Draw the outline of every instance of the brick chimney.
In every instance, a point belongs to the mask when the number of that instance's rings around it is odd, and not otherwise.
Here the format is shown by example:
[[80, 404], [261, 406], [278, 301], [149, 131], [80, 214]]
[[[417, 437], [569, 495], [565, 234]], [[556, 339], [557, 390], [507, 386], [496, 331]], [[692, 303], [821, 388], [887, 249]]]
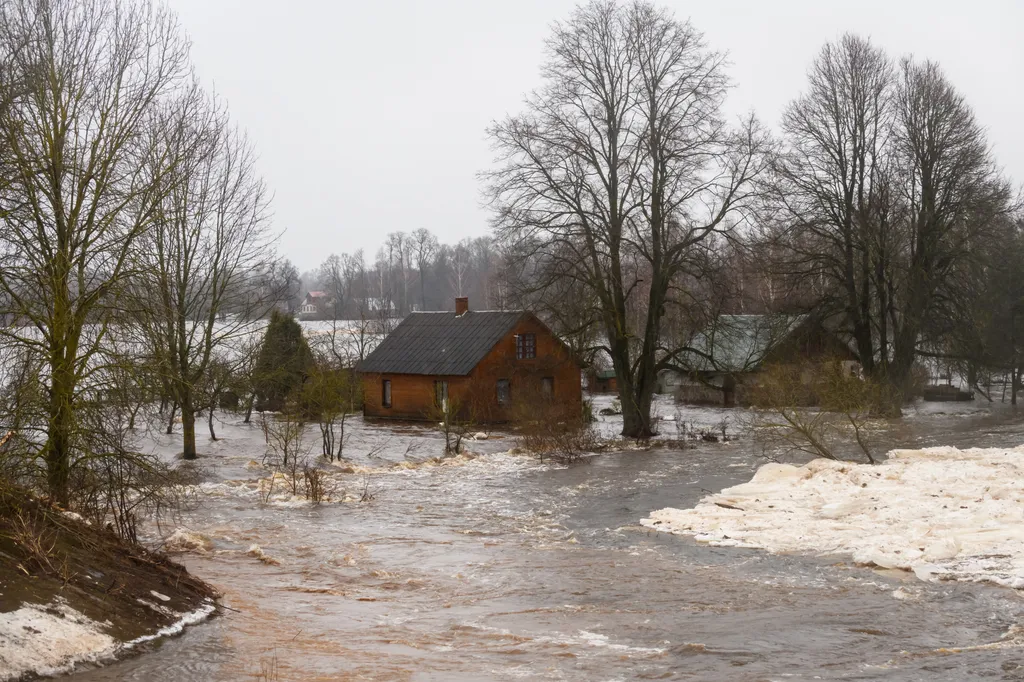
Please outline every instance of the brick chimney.
[[457, 297], [455, 300], [455, 312], [458, 317], [469, 311], [469, 301], [468, 297]]

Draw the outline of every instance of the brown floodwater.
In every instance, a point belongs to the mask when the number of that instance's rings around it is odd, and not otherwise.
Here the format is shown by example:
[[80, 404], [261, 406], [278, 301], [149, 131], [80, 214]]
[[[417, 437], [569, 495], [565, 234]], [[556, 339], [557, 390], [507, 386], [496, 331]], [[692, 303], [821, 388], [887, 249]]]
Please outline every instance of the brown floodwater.
[[[265, 506], [250, 488], [262, 472], [246, 464], [263, 456], [264, 444], [258, 429], [231, 422], [221, 426], [224, 439], [206, 446], [207, 494], [177, 524], [212, 538], [212, 553], [180, 555], [189, 569], [224, 592], [222, 615], [152, 647], [145, 654], [75, 676], [82, 682], [129, 680], [223, 681], [232, 680], [915, 680], [1024, 679], [1024, 639], [1015, 629], [1024, 614], [1020, 593], [986, 584], [920, 582], [911, 574], [856, 566], [843, 556], [772, 555], [761, 551], [710, 547], [686, 538], [649, 532], [637, 523], [655, 508], [693, 506], [703, 495], [747, 480], [763, 461], [755, 444], [741, 437], [729, 443], [606, 454], [566, 468], [507, 453], [508, 438], [470, 444], [482, 456], [450, 466], [389, 467], [388, 461], [418, 460], [438, 452], [438, 437], [423, 428], [364, 425], [357, 420], [347, 451], [371, 473], [339, 475], [338, 482], [357, 497], [365, 488], [373, 500], [308, 506]], [[1024, 419], [1004, 405], [928, 406], [885, 428], [878, 436], [891, 446], [995, 446], [1024, 444]], [[727, 416], [738, 433], [741, 412], [680, 409], [680, 418], [713, 425]], [[264, 562], [246, 552], [255, 543], [266, 553]], [[162, 441], [161, 452], [172, 453], [175, 444]]]

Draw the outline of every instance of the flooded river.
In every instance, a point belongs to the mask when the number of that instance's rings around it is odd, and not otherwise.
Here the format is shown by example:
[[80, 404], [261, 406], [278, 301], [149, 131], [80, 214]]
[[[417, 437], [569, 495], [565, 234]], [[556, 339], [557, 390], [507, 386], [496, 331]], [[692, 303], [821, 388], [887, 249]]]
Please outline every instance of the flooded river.
[[[224, 614], [158, 645], [144, 655], [75, 676], [79, 681], [144, 680], [206, 681], [231, 680], [915, 680], [1024, 679], [1024, 635], [1015, 629], [1024, 614], [1024, 601], [1016, 591], [981, 584], [923, 583], [907, 573], [858, 567], [840, 557], [774, 556], [761, 551], [707, 547], [685, 538], [648, 532], [637, 522], [658, 508], [693, 506], [704, 494], [748, 480], [761, 463], [756, 445], [745, 439], [687, 449], [668, 447], [598, 456], [583, 464], [564, 467], [505, 453], [513, 443], [500, 438], [469, 445], [482, 456], [448, 466], [388, 467], [388, 461], [416, 460], [439, 453], [440, 441], [426, 429], [370, 426], [355, 422], [349, 453], [373, 472], [343, 477], [354, 498], [366, 491], [372, 500], [310, 506], [265, 506], [242, 485], [262, 475], [247, 463], [262, 456], [265, 446], [259, 429], [229, 422], [222, 427], [224, 439], [206, 447], [207, 496], [177, 523], [212, 539], [212, 552], [180, 555], [189, 569], [224, 592]], [[1024, 424], [1014, 411], [980, 406], [919, 411], [889, 429], [883, 438], [901, 447], [1018, 445], [1024, 442]], [[735, 412], [683, 409], [680, 418], [711, 423]], [[246, 553], [256, 543], [266, 558]]]

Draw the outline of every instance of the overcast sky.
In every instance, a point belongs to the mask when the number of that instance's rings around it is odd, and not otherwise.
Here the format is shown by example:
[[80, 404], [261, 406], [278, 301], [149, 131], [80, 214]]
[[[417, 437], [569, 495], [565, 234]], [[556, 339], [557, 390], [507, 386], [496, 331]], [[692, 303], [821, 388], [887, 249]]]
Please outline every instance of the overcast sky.
[[[236, 121], [248, 130], [261, 155], [261, 169], [274, 194], [275, 225], [284, 232], [280, 250], [302, 270], [314, 268], [329, 254], [365, 249], [369, 260], [389, 231], [427, 228], [447, 242], [487, 233], [487, 218], [475, 173], [490, 166], [492, 156], [484, 132], [490, 121], [519, 109], [524, 94], [540, 84], [538, 70], [550, 22], [566, 18], [577, 2], [563, 0], [169, 0], [193, 41], [193, 58], [201, 77], [227, 99]], [[729, 52], [735, 86], [727, 107], [736, 116], [752, 108], [764, 122], [776, 129], [783, 107], [804, 88], [806, 69], [822, 44], [848, 31], [864, 34], [896, 56], [909, 53], [939, 61], [988, 129], [998, 160], [1017, 183], [1024, 181], [1024, 0], [718, 0], [714, 2], [660, 1], [704, 32], [711, 47]]]

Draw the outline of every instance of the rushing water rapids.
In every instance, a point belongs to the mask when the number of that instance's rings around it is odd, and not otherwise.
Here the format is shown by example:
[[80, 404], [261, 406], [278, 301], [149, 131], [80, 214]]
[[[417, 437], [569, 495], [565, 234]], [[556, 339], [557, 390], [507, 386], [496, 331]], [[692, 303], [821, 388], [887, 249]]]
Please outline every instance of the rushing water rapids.
[[[907, 680], [1024, 679], [1024, 638], [1015, 627], [1024, 615], [1024, 602], [1015, 590], [968, 583], [924, 583], [907, 573], [858, 567], [840, 557], [778, 556], [752, 550], [708, 547], [686, 538], [651, 533], [637, 523], [655, 508], [693, 506], [705, 493], [748, 480], [762, 462], [755, 445], [746, 440], [682, 450], [669, 447], [601, 456], [566, 468], [503, 452], [511, 443], [498, 438], [470, 445], [483, 455], [447, 466], [389, 467], [385, 461], [436, 455], [440, 442], [425, 429], [365, 425], [357, 421], [348, 451], [372, 473], [346, 475], [344, 484], [360, 494], [364, 484], [374, 499], [322, 505], [263, 506], [250, 485], [261, 473], [246, 464], [264, 454], [260, 430], [230, 423], [223, 427], [223, 440], [206, 447], [207, 497], [179, 523], [213, 540], [210, 553], [182, 555], [188, 568], [224, 592], [225, 614], [163, 643], [141, 656], [77, 675], [78, 680], [501, 680], [524, 679], [583, 680], [684, 679], [717, 680], [870, 679]], [[930, 445], [998, 446], [1024, 443], [1023, 423], [1012, 410], [979, 406], [918, 413], [887, 429], [886, 441], [908, 448]], [[712, 409], [680, 414], [709, 424], [734, 413]], [[356, 456], [374, 449], [382, 453], [371, 461]]]

